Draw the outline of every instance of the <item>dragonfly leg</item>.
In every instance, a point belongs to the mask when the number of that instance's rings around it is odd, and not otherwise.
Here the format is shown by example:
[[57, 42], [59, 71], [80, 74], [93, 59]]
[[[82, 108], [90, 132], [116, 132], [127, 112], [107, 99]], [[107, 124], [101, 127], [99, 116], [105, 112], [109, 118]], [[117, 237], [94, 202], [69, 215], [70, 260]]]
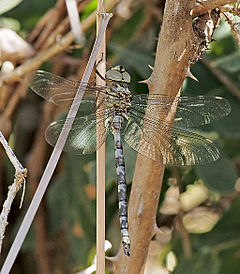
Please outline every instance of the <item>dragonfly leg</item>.
[[97, 69], [101, 62], [103, 62], [103, 55], [102, 53], [101, 59], [96, 63], [95, 64], [95, 73], [104, 81], [105, 81], [107, 80], [103, 77], [105, 76], [102, 76], [100, 72], [97, 70], [99, 69]]
[[120, 132], [115, 132], [114, 136], [115, 142], [115, 161], [117, 177], [118, 189], [119, 212], [120, 223], [121, 235], [122, 242], [125, 255], [130, 256], [130, 239], [128, 231], [128, 226], [127, 205], [127, 189], [126, 180], [125, 163], [123, 153], [123, 149], [121, 141]]
[[106, 80], [97, 69], [96, 67], [95, 70], [95, 71], [98, 76], [104, 81], [106, 81]]

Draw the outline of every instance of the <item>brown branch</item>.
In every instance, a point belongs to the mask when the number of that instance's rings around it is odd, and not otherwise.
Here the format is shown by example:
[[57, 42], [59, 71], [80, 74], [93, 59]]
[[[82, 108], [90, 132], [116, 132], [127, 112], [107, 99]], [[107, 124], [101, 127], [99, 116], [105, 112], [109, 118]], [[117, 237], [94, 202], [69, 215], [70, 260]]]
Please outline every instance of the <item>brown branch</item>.
[[183, 192], [182, 187], [180, 180], [180, 175], [177, 168], [173, 168], [173, 176], [175, 179], [176, 184], [177, 182], [178, 191], [178, 195], [177, 199], [178, 205], [177, 209], [179, 210], [177, 215], [176, 222], [178, 224], [179, 232], [181, 236], [181, 239], [183, 247], [184, 255], [186, 258], [190, 258], [192, 255], [192, 248], [189, 235], [188, 232], [183, 223], [184, 210], [183, 209], [179, 199], [181, 193]]
[[223, 6], [227, 4], [235, 3], [238, 1], [236, 0], [208, 0], [202, 1], [204, 0], [198, 0], [197, 2], [196, 0], [193, 9], [193, 15], [194, 17], [202, 14], [212, 10], [219, 7]]
[[[49, 36], [46, 42], [43, 46], [43, 50], [44, 49], [48, 48], [54, 44], [57, 39], [58, 36], [62, 35], [65, 30], [66, 30], [69, 25], [69, 17], [65, 17], [61, 22], [56, 28]], [[80, 12], [90, 1], [91, 0], [86, 0], [82, 2], [78, 5], [78, 11]]]
[[[196, 53], [198, 53], [202, 40], [197, 37], [193, 30], [192, 21], [192, 10], [196, 1], [174, 0], [166, 0], [165, 9], [162, 26], [158, 42], [154, 69], [152, 75], [147, 81], [149, 88], [150, 94], [164, 94], [174, 96], [178, 95], [188, 71], [190, 65], [196, 58]], [[156, 226], [155, 221], [158, 203], [165, 166], [145, 158], [139, 154], [137, 160], [129, 204], [129, 222], [130, 234], [132, 245], [130, 258], [126, 258], [120, 250], [118, 255], [113, 262], [115, 269], [115, 273], [143, 273], [144, 267], [150, 242], [155, 233], [154, 227]], [[172, 123], [174, 113], [174, 109], [170, 113], [160, 117]], [[156, 113], [159, 118], [160, 113]]]
[[[18, 67], [12, 72], [8, 74], [1, 75], [0, 78], [0, 83], [7, 83], [16, 81], [20, 81], [23, 76], [31, 71], [40, 67], [42, 63], [48, 60], [55, 55], [60, 52], [68, 48], [71, 43], [73, 42], [74, 38], [72, 32], [69, 32], [64, 36], [55, 44], [49, 48], [40, 52], [34, 57], [30, 59]], [[82, 27], [83, 31], [86, 31], [95, 21], [95, 13], [93, 12], [92, 14], [87, 17], [83, 22], [82, 20]], [[118, 0], [110, 0], [106, 2], [106, 11], [108, 11], [115, 6], [118, 2]]]
[[65, 1], [63, 0], [58, 0], [55, 6], [49, 10], [48, 11], [39, 21], [37, 25], [33, 31], [31, 33], [28, 38], [28, 41], [32, 43], [36, 38], [35, 46], [36, 49], [40, 49], [43, 45], [49, 35], [59, 23], [66, 14], [66, 10]]
[[188, 232], [183, 223], [183, 217], [184, 213], [182, 209], [181, 209], [178, 215], [177, 221], [178, 223], [179, 229], [180, 235], [181, 233], [181, 238], [184, 252], [184, 256], [187, 258], [190, 258], [192, 255], [192, 249]]
[[[12, 119], [18, 105], [21, 100], [25, 95], [28, 89], [28, 83], [25, 81], [23, 81], [17, 85], [12, 96], [10, 98], [7, 105], [2, 113], [1, 112], [0, 119], [0, 129], [4, 134], [5, 136], [9, 136], [10, 132], [11, 134], [12, 126]], [[9, 87], [7, 87], [8, 89], [9, 91]]]
[[238, 17], [240, 14], [240, 9], [235, 9], [237, 10], [232, 9], [231, 11], [227, 12], [223, 12], [223, 13], [227, 20], [231, 28], [231, 33], [232, 31], [233, 36], [238, 44], [239, 47], [240, 45], [240, 26], [239, 22], [237, 22], [235, 18], [236, 14]]

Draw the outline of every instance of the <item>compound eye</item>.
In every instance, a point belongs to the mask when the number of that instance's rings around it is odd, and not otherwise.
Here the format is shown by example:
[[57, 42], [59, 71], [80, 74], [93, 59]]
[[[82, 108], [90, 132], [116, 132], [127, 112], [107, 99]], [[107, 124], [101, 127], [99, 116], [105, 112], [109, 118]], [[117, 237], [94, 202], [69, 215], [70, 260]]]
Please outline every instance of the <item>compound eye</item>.
[[122, 80], [123, 82], [130, 83], [131, 79], [130, 74], [129, 73], [125, 71], [125, 72], [122, 73]]
[[106, 79], [114, 81], [118, 81], [118, 82], [122, 81], [122, 73], [118, 72], [120, 71], [114, 70], [108, 70], [106, 73]]

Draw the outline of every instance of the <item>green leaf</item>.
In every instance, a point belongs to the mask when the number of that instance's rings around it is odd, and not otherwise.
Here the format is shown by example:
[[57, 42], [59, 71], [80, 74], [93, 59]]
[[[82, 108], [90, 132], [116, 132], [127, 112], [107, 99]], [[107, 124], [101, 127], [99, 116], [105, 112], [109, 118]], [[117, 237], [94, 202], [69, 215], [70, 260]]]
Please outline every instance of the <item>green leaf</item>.
[[189, 95], [193, 96], [204, 95], [220, 95], [222, 94], [218, 94], [218, 89], [222, 88], [222, 84], [216, 79], [202, 63], [197, 62], [191, 69], [192, 74], [197, 78], [199, 82], [197, 82], [189, 78], [186, 78], [183, 93], [183, 95]]
[[206, 165], [200, 165], [195, 167], [195, 169], [199, 177], [199, 179], [202, 179], [207, 186], [211, 189], [220, 193], [230, 193], [234, 191], [235, 189], [235, 184], [237, 180], [238, 176], [236, 171], [233, 166], [231, 161], [223, 151], [222, 149], [218, 147], [220, 151], [220, 157], [216, 162]]
[[81, 12], [81, 20], [85, 19], [88, 16], [93, 12], [96, 11], [97, 7], [97, 0], [93, 0], [89, 2], [84, 8]]
[[228, 248], [220, 253], [220, 257], [221, 261], [222, 261], [220, 274], [233, 273], [239, 273], [240, 271], [240, 264], [238, 255], [239, 253], [240, 246], [239, 244], [237, 245], [234, 246], [236, 247]]
[[[224, 232], [228, 233], [228, 232], [232, 233], [236, 232], [239, 239], [240, 221], [239, 215], [240, 209], [240, 199], [238, 196], [238, 198], [234, 200], [229, 210], [225, 213], [223, 218], [220, 221], [217, 227], [216, 228], [217, 231], [215, 232]], [[230, 235], [229, 239], [235, 239], [235, 235], [231, 234], [233, 235], [228, 234]]]
[[185, 259], [181, 259], [179, 264], [174, 272], [174, 274], [208, 274], [206, 273], [213, 274], [219, 274], [220, 268], [220, 261], [218, 257], [213, 255], [210, 251], [212, 250], [207, 248], [202, 248], [199, 252], [195, 253], [190, 259], [183, 258]]
[[22, 31], [23, 30], [31, 30], [36, 25], [38, 21], [44, 13], [48, 11], [48, 9], [52, 8], [54, 5], [56, 1], [54, 0], [43, 1], [35, 0], [24, 0], [26, 1], [22, 1], [21, 5], [19, 5], [15, 8], [11, 10], [7, 13], [7, 16], [16, 19], [20, 22]]
[[[48, 202], [51, 219], [50, 228], [53, 233], [66, 227], [66, 232], [69, 244], [71, 262], [75, 264], [78, 263], [86, 263], [89, 251], [95, 244], [95, 197], [91, 197], [88, 192], [89, 182], [86, 172], [87, 168], [86, 165], [92, 157], [90, 156], [75, 156], [68, 154], [66, 158], [65, 166], [66, 165], [65, 173], [53, 182], [48, 192]], [[93, 191], [95, 188], [93, 185]]]
[[[129, 19], [124, 21], [124, 20], [118, 22], [120, 23], [115, 26], [115, 32], [112, 34], [111, 39], [114, 43], [127, 45], [132, 38], [137, 32], [138, 31], [141, 24], [144, 21], [145, 17], [145, 9], [141, 8], [140, 8], [136, 10]], [[146, 41], [143, 42], [146, 43]]]
[[117, 44], [113, 43], [109, 43], [107, 47], [116, 53], [117, 53], [119, 58], [118, 62], [122, 64], [126, 64], [126, 66], [130, 66], [135, 69], [136, 72], [144, 79], [145, 79], [150, 76], [149, 75], [150, 70], [148, 66], [148, 64], [153, 66], [154, 60], [155, 59], [151, 56], [135, 49], [136, 48], [127, 47], [123, 47]]
[[239, 138], [224, 138], [224, 140], [221, 140], [221, 142], [225, 150], [226, 151], [227, 151], [229, 156], [233, 159], [239, 156], [240, 154], [240, 142]]
[[221, 57], [217, 58], [214, 62], [214, 65], [216, 65], [220, 67], [222, 69], [230, 73], [234, 73], [239, 71], [240, 69], [240, 54], [239, 52], [236, 52], [232, 53], [223, 57]]
[[18, 5], [23, 1], [21, 0], [0, 0], [0, 15], [12, 9]]
[[214, 33], [213, 38], [217, 40], [219, 40], [227, 37], [231, 35], [230, 28], [229, 24], [225, 21], [222, 20], [220, 24], [220, 28], [219, 26]]
[[236, 42], [231, 32], [230, 31], [230, 27], [228, 23], [223, 21], [222, 21], [219, 28], [216, 29], [213, 36], [214, 41], [210, 44], [210, 50], [212, 50], [208, 52], [215, 57], [219, 57], [225, 55], [230, 54], [233, 52], [238, 50], [238, 47]]

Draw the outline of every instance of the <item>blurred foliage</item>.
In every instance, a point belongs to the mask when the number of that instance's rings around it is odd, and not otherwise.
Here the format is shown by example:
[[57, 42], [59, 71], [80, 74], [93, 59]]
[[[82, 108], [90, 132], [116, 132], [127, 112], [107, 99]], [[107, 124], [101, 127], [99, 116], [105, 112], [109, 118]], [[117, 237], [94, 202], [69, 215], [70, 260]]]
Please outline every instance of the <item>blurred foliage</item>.
[[60, 227], [64, 227], [66, 230], [70, 248], [70, 257], [72, 263], [82, 263], [86, 262], [88, 254], [85, 250], [90, 250], [95, 240], [95, 186], [89, 184], [89, 183], [86, 171], [89, 160], [88, 157], [76, 157], [68, 155], [66, 157], [66, 171], [63, 176], [61, 176], [54, 181], [51, 186], [48, 193], [48, 201], [50, 216], [52, 216], [50, 224], [51, 233], [55, 233]]
[[[49, 235], [53, 251], [52, 261], [55, 261], [54, 254], [59, 248], [58, 243], [52, 244], [59, 234], [64, 233], [67, 238], [61, 237], [62, 255], [71, 266], [76, 265], [81, 269], [91, 264], [95, 246], [95, 155], [83, 156], [76, 156], [64, 154], [56, 175], [52, 181], [47, 193]], [[232, 107], [232, 111], [229, 116], [213, 124], [201, 127], [199, 131], [213, 140], [220, 146], [221, 157], [216, 163], [195, 167], [177, 168], [182, 189], [201, 178], [209, 189], [220, 195], [226, 195], [234, 191], [236, 181], [239, 176], [240, 171], [236, 164], [240, 157], [240, 103], [234, 95], [213, 75], [209, 71], [205, 65], [199, 61], [191, 70], [193, 74], [200, 82], [196, 82], [191, 79], [185, 79], [183, 95], [219, 95], [228, 99]], [[183, 255], [183, 247], [178, 236], [174, 237], [172, 247], [178, 258], [178, 264], [174, 273], [181, 274], [193, 273], [230, 274], [240, 273], [240, 233], [240, 220], [239, 216], [240, 206], [240, 198], [237, 198], [229, 208], [224, 208], [224, 213], [222, 218], [212, 231], [204, 234], [190, 236], [194, 255], [188, 260]], [[154, 55], [159, 29], [159, 22], [151, 21], [151, 24], [146, 24], [146, 11], [140, 3], [137, 8], [133, 8], [131, 17], [110, 26], [111, 32], [107, 48], [110, 64], [123, 64], [132, 75], [131, 90], [135, 93], [147, 93], [146, 85], [136, 83], [149, 77], [151, 72], [147, 64], [154, 65]], [[222, 70], [233, 81], [240, 87], [240, 58], [239, 51], [226, 23], [224, 21], [215, 33], [216, 41], [212, 42], [206, 57]], [[118, 220], [117, 189], [114, 162], [113, 140], [110, 136], [106, 146], [106, 225], [107, 237], [113, 244], [112, 255], [117, 252], [120, 240], [120, 234]], [[55, 1], [45, 1], [29, 0], [23, 2], [5, 15], [16, 25], [15, 30], [23, 32], [31, 30], [46, 11], [52, 7]], [[127, 181], [130, 186], [134, 171], [136, 153], [125, 144], [124, 145], [127, 175]], [[164, 198], [164, 194], [168, 187], [168, 179], [177, 171], [168, 165], [165, 173], [161, 195], [160, 204]], [[25, 137], [24, 133], [33, 135], [21, 127], [16, 127], [15, 136], [24, 135], [15, 143], [17, 148]], [[84, 10], [81, 18], [85, 18], [96, 8], [96, 1], [92, 1]], [[29, 252], [35, 249], [31, 234], [23, 252]], [[30, 100], [31, 107], [39, 105], [41, 100], [29, 94], [26, 100]], [[84, 50], [81, 50], [72, 55], [78, 58], [84, 55]], [[89, 32], [88, 37], [89, 49], [93, 34]], [[75, 70], [67, 67], [65, 71], [66, 75]], [[53, 61], [49, 61], [44, 67], [51, 68]], [[19, 113], [23, 110], [23, 106], [19, 106]], [[29, 153], [30, 148], [26, 148], [25, 154]], [[0, 24], [8, 24], [1, 19]], [[16, 124], [20, 122], [17, 116]], [[28, 117], [22, 118], [27, 121]]]
[[97, 8], [97, 0], [92, 0], [83, 10], [81, 14], [81, 20], [86, 18], [90, 13], [94, 12]]
[[7, 12], [22, 2], [22, 0], [1, 0], [0, 3], [0, 15], [6, 12]]
[[220, 149], [221, 156], [220, 157], [217, 161], [208, 165], [200, 165], [195, 167], [195, 169], [197, 173], [199, 178], [201, 178], [210, 189], [216, 191], [220, 193], [232, 193], [235, 189], [235, 184], [238, 178], [238, 175], [236, 170], [233, 166], [229, 157], [224, 153], [222, 149]]
[[44, 13], [48, 10], [54, 6], [55, 0], [44, 1], [32, 0], [26, 0], [28, 1], [23, 1], [20, 5], [4, 14], [5, 16], [13, 18], [17, 20], [21, 23], [22, 29], [23, 31], [28, 30], [26, 31], [33, 29], [35, 25], [39, 20]]
[[174, 274], [192, 273], [203, 274], [207, 273], [216, 274], [222, 274], [226, 273], [237, 274], [240, 270], [239, 256], [240, 242], [239, 232], [240, 226], [240, 221], [237, 215], [238, 215], [240, 208], [240, 200], [238, 197], [234, 202], [228, 211], [212, 231], [205, 234], [191, 236], [191, 242], [194, 253], [192, 257], [188, 259], [183, 257], [182, 247], [179, 239], [176, 239], [174, 243], [174, 249], [179, 259], [179, 264]]

